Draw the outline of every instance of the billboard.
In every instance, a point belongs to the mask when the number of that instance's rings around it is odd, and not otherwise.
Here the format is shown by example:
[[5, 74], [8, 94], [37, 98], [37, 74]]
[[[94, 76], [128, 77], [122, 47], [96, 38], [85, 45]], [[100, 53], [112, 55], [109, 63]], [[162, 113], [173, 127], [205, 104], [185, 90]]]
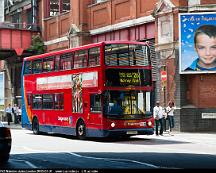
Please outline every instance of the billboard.
[[179, 66], [180, 74], [214, 73], [216, 73], [216, 13], [208, 13], [183, 13], [179, 14]]
[[0, 109], [2, 109], [4, 105], [5, 90], [4, 77], [4, 72], [0, 72]]

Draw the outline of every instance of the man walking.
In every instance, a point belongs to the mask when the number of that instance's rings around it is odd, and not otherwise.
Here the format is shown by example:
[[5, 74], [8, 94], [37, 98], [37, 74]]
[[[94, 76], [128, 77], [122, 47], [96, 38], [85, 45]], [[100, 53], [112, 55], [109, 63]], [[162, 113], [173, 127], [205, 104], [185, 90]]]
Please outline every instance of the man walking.
[[17, 124], [19, 123], [18, 119], [19, 121], [18, 116], [18, 107], [15, 103], [13, 109], [12, 107], [12, 112], [14, 115], [14, 123]]
[[10, 124], [10, 123], [12, 120], [12, 109], [11, 104], [9, 104], [5, 111], [6, 113], [8, 124], [9, 126]]
[[158, 128], [160, 124], [160, 135], [163, 136], [163, 109], [160, 105], [160, 102], [158, 101], [157, 100], [156, 105], [153, 110], [154, 120], [155, 118], [156, 130], [156, 134], [158, 137]]

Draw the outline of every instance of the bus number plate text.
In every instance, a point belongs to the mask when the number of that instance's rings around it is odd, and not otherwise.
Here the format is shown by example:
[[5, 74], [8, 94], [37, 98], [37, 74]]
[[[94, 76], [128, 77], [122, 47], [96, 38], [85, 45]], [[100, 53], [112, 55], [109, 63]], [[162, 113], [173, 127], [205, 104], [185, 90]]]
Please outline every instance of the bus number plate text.
[[126, 135], [127, 134], [138, 134], [138, 132], [136, 131], [127, 131]]

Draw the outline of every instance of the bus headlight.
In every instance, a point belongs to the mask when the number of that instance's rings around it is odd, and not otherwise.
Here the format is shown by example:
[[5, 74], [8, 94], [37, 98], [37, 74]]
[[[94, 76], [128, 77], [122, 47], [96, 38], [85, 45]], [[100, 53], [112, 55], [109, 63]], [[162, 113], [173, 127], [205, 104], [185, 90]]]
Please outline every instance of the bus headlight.
[[149, 125], [147, 126], [152, 126], [152, 122], [150, 121], [149, 120], [147, 124]]
[[115, 127], [115, 123], [113, 121], [111, 124], [111, 127], [115, 128], [113, 127]]

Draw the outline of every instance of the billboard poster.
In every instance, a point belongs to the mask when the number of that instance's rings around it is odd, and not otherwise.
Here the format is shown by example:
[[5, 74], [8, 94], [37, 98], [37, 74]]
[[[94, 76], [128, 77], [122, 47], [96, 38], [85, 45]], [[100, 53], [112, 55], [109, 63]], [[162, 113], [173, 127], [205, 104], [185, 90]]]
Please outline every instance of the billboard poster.
[[4, 106], [4, 101], [5, 91], [4, 76], [4, 72], [0, 72], [0, 108], [1, 110]]
[[216, 73], [216, 13], [208, 13], [183, 13], [179, 14], [179, 66], [180, 74], [187, 74], [210, 73]]

